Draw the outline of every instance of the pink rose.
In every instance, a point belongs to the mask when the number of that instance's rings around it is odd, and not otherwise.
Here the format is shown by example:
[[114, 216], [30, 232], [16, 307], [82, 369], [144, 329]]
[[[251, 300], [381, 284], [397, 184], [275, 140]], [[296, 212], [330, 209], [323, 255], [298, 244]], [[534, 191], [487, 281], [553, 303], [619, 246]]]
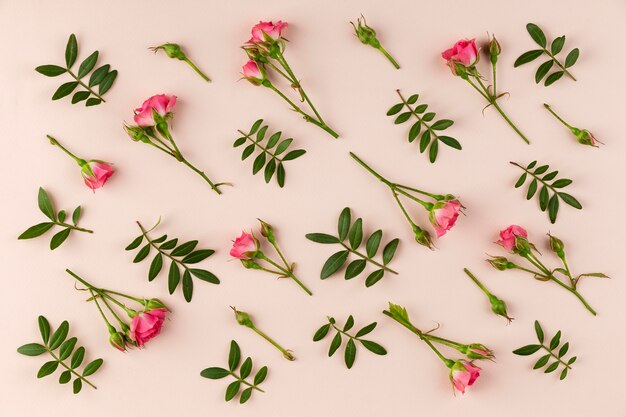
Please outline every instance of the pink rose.
[[441, 54], [442, 58], [446, 60], [453, 73], [456, 74], [455, 62], [466, 67], [471, 67], [478, 61], [478, 51], [475, 43], [475, 39], [470, 40], [460, 40], [451, 48], [446, 50]]
[[442, 236], [454, 226], [461, 211], [462, 206], [458, 200], [452, 200], [444, 202], [439, 202], [434, 205], [429, 217], [431, 222], [435, 228], [438, 237]]
[[261, 43], [266, 41], [266, 35], [273, 40], [278, 40], [281, 36], [282, 30], [288, 26], [288, 24], [279, 20], [275, 24], [271, 22], [260, 22], [252, 27], [251, 33], [252, 35], [251, 39], [247, 42], [251, 43], [255, 43], [259, 42]]
[[115, 171], [111, 164], [95, 160], [91, 160], [85, 165], [81, 171], [86, 185], [93, 190], [101, 188], [114, 173]]
[[148, 311], [139, 313], [133, 317], [130, 328], [130, 338], [140, 347], [160, 333], [165, 317], [165, 315], [168, 310], [165, 308], [158, 308]]
[[473, 385], [473, 384], [480, 375], [480, 369], [472, 364], [474, 363], [463, 360], [457, 360], [451, 368], [450, 375], [450, 379], [454, 387], [459, 391], [464, 394], [466, 387]]
[[516, 243], [516, 236], [520, 236], [527, 239], [527, 234], [526, 230], [519, 226], [515, 225], [511, 225], [506, 229], [502, 230], [499, 234], [500, 238], [496, 243], [500, 244], [504, 248], [509, 251], [510, 251], [515, 247]]
[[240, 259], [250, 259], [252, 254], [258, 250], [258, 242], [256, 238], [251, 234], [242, 231], [241, 237], [236, 238], [230, 251], [230, 255], [235, 258]]
[[173, 95], [171, 97], [164, 94], [156, 95], [144, 101], [141, 108], [135, 109], [134, 121], [137, 125], [147, 127], [156, 125], [153, 114], [153, 108], [161, 117], [166, 117], [171, 114], [171, 110], [176, 103], [177, 97]]
[[242, 68], [243, 75], [245, 79], [256, 85], [260, 84], [264, 81], [265, 77], [263, 73], [260, 69], [257, 63], [253, 60], [249, 60]]

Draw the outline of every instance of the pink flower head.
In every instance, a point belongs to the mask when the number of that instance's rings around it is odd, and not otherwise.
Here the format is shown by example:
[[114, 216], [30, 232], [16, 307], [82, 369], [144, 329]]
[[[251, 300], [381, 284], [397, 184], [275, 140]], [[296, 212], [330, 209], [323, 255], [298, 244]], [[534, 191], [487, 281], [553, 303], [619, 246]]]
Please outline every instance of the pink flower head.
[[251, 259], [253, 254], [258, 251], [258, 240], [251, 234], [242, 231], [241, 237], [236, 238], [230, 251], [230, 255], [235, 258], [240, 259]]
[[431, 222], [435, 228], [438, 237], [445, 235], [455, 224], [458, 218], [462, 208], [462, 206], [458, 200], [450, 200], [443, 202], [439, 202], [434, 205], [429, 217]]
[[81, 171], [85, 184], [93, 190], [103, 187], [109, 178], [113, 175], [115, 171], [111, 164], [102, 161], [94, 160], [89, 160], [83, 167]]
[[450, 379], [454, 387], [459, 391], [464, 394], [466, 388], [472, 385], [480, 375], [481, 368], [474, 366], [472, 362], [461, 360], [457, 360], [451, 368], [450, 373]]
[[153, 126], [156, 124], [154, 117], [153, 110], [162, 117], [166, 118], [171, 116], [171, 111], [177, 101], [177, 97], [173, 95], [171, 97], [164, 94], [159, 95], [155, 95], [144, 101], [144, 102], [140, 108], [135, 109], [134, 121], [137, 125], [147, 127]]
[[507, 228], [501, 231], [499, 235], [500, 239], [496, 242], [508, 251], [512, 251], [516, 245], [516, 235], [527, 239], [527, 233], [525, 229], [516, 225], [512, 225]]
[[261, 70], [258, 64], [253, 60], [249, 60], [242, 68], [243, 75], [245, 79], [256, 85], [260, 85], [265, 79], [265, 75]]
[[478, 60], [478, 51], [474, 39], [469, 40], [465, 39], [466, 40], [458, 40], [453, 47], [446, 50], [441, 54], [442, 58], [446, 60], [447, 65], [451, 68], [452, 72], [456, 74], [455, 62], [465, 67], [470, 67], [476, 64]]
[[252, 36], [248, 43], [261, 43], [266, 42], [268, 36], [271, 40], [275, 41], [281, 38], [282, 30], [288, 26], [288, 23], [279, 20], [275, 24], [272, 22], [260, 22], [252, 27], [251, 32]]
[[158, 308], [147, 311], [138, 313], [133, 317], [130, 328], [130, 338], [140, 347], [160, 333], [165, 317], [168, 308]]

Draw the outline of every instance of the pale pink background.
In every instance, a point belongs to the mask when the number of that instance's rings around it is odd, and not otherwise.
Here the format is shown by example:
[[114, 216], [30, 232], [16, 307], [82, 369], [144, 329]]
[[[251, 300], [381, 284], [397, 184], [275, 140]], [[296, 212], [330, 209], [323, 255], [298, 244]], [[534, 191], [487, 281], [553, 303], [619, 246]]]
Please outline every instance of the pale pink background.
[[[427, 2], [325, 1], [203, 2], [199, 1], [101, 2], [12, 0], [0, 5], [2, 44], [2, 226], [2, 341], [0, 353], [0, 411], [3, 416], [65, 415], [308, 416], [452, 415], [521, 417], [529, 415], [624, 416], [624, 295], [623, 264], [624, 92], [624, 3], [620, 1]], [[273, 93], [237, 80], [246, 55], [238, 48], [258, 19], [282, 19], [289, 22], [287, 56], [319, 110], [342, 136], [338, 142], [298, 118]], [[497, 273], [484, 262], [485, 254], [503, 253], [493, 244], [498, 230], [512, 223], [525, 225], [542, 250], [547, 230], [564, 239], [575, 272], [603, 271], [615, 279], [583, 282], [580, 289], [600, 314], [595, 319], [569, 294], [519, 273]], [[334, 231], [338, 213], [345, 205], [364, 218], [367, 232], [379, 227], [403, 240], [393, 265], [400, 273], [366, 290], [361, 277], [346, 283], [340, 275], [324, 282], [318, 279], [322, 263], [335, 249], [306, 241], [305, 232]], [[108, 346], [104, 324], [63, 270], [68, 267], [101, 285], [141, 295], [162, 297], [174, 311], [161, 336], [144, 350], [121, 354]], [[197, 282], [192, 304], [185, 303], [181, 294], [167, 295], [165, 275], [148, 284], [147, 263], [131, 264], [133, 255], [122, 249], [138, 232], [133, 221], [152, 222], [163, 215], [162, 231], [218, 250], [204, 265], [222, 278], [219, 287]], [[387, 190], [347, 157], [352, 150], [395, 180], [461, 196], [468, 212], [433, 253], [417, 245]], [[76, 397], [53, 376], [39, 381], [34, 376], [45, 359], [19, 356], [15, 347], [38, 339], [36, 315], [45, 314], [55, 326], [67, 318], [91, 357], [103, 357], [107, 363], [93, 378], [99, 390], [87, 389]], [[477, 37], [481, 43], [494, 31], [503, 47], [498, 84], [512, 95], [501, 102], [533, 143], [527, 147], [490, 108], [481, 116], [482, 98], [445, 68], [438, 54], [460, 37]], [[412, 335], [380, 313], [388, 300], [405, 305], [417, 325], [426, 328], [441, 322], [440, 335], [488, 344], [497, 352], [497, 363], [485, 363], [482, 377], [466, 396], [452, 395], [445, 367]], [[131, 142], [121, 128], [144, 98], [159, 92], [179, 95], [174, 133], [183, 151], [213, 178], [236, 183], [219, 198], [194, 174], [147, 146]], [[81, 58], [96, 49], [120, 74], [104, 105], [88, 108], [49, 98], [64, 78], [49, 79], [33, 71], [38, 64], [61, 63], [68, 33], [77, 34]], [[238, 129], [247, 129], [256, 118], [263, 118], [308, 151], [305, 157], [288, 164], [286, 188], [265, 184], [231, 147]], [[257, 216], [275, 225], [287, 257], [297, 262], [299, 275], [316, 295], [309, 299], [296, 286], [244, 268], [228, 257], [229, 241], [243, 229], [255, 228]], [[396, 100], [397, 87], [408, 95], [417, 91], [438, 114], [457, 122], [449, 131], [463, 143], [462, 153], [444, 147], [434, 166], [406, 138], [408, 126], [396, 126], [384, 113]], [[575, 181], [570, 190], [586, 206], [582, 212], [563, 206], [556, 226], [512, 185], [520, 172], [507, 161], [529, 162], [535, 158], [550, 164]], [[579, 82], [564, 79], [548, 89], [533, 83], [538, 62], [513, 70], [514, 58], [534, 46], [524, 27], [529, 20], [540, 24], [551, 38], [567, 34], [566, 48], [580, 47], [582, 56], [573, 70]], [[262, 393], [243, 406], [222, 401], [227, 382], [200, 378], [203, 367], [225, 365], [229, 340], [238, 339], [244, 354], [271, 368]], [[380, 322], [372, 337], [390, 351], [382, 358], [360, 349], [354, 369], [347, 371], [340, 356], [326, 358], [328, 342], [312, 343], [313, 333], [331, 314], [341, 321], [353, 313], [359, 325]], [[60, 208], [84, 204], [83, 225], [95, 229], [95, 235], [74, 234], [60, 249], [50, 252], [47, 238], [17, 242], [22, 229], [43, 220], [35, 202], [38, 186], [46, 187]], [[532, 322], [539, 318], [549, 335], [560, 329], [579, 359], [566, 381], [530, 369], [535, 359], [512, 356], [511, 350], [534, 341]], [[55, 135], [79, 154], [115, 162], [118, 172], [105, 188], [93, 195], [83, 184], [73, 163], [46, 142], [45, 133]], [[349, 24], [362, 12], [403, 67], [397, 72], [377, 52], [357, 42]], [[229, 304], [250, 312], [259, 326], [295, 352], [299, 360], [290, 364], [256, 335], [235, 323]], [[540, 105], [547, 101], [571, 121], [592, 130], [607, 145], [596, 151], [579, 145]], [[485, 297], [461, 271], [468, 266], [497, 294], [507, 300], [514, 323], [510, 326], [490, 312]], [[146, 50], [165, 41], [179, 42], [214, 82], [207, 85], [183, 64]], [[426, 225], [424, 213], [416, 208], [413, 213]]]

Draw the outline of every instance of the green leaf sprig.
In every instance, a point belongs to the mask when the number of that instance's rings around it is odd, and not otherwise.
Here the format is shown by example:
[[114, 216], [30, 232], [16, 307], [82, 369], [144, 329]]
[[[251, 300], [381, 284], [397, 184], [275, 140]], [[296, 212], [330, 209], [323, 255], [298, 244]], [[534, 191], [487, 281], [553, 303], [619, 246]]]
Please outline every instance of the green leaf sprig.
[[[80, 86], [83, 90], [75, 92], [70, 101], [74, 104], [84, 101], [86, 106], [91, 106], [98, 105], [105, 102], [103, 96], [112, 86], [118, 74], [118, 70], [112, 70], [109, 64], [103, 65], [92, 71], [95, 67], [97, 63], [100, 51], [96, 51], [91, 54], [79, 65], [78, 72], [75, 73], [72, 68], [76, 61], [78, 54], [78, 46], [76, 36], [71, 34], [66, 45], [65, 58], [65, 67], [56, 65], [44, 65], [36, 67], [36, 71], [48, 77], [55, 77], [66, 73], [70, 75], [74, 80], [61, 85], [52, 96], [52, 100], [58, 100], [71, 94]], [[91, 74], [88, 80], [84, 79], [91, 71]], [[98, 87], [98, 92], [95, 91], [95, 87]]]
[[371, 323], [359, 330], [353, 336], [347, 332], [352, 329], [355, 323], [352, 315], [350, 315], [342, 328], [337, 326], [336, 321], [333, 317], [327, 317], [328, 323], [320, 327], [316, 332], [313, 338], [315, 342], [320, 341], [326, 337], [332, 328], [336, 333], [331, 342], [328, 353], [329, 357], [333, 356], [337, 350], [341, 347], [343, 341], [342, 334], [347, 340], [344, 355], [344, 360], [348, 369], [352, 368], [356, 358], [357, 346], [357, 342], [371, 352], [377, 355], [387, 355], [387, 350], [378, 343], [368, 340], [362, 338], [372, 332], [377, 326], [376, 322]]
[[193, 295], [193, 276], [201, 280], [214, 284], [219, 284], [220, 280], [212, 273], [204, 269], [189, 267], [203, 261], [215, 253], [213, 249], [196, 249], [199, 241], [195, 240], [180, 243], [178, 238], [168, 239], [168, 235], [163, 235], [157, 238], [151, 238], [149, 234], [160, 224], [161, 219], [147, 231], [140, 222], [136, 222], [141, 231], [141, 235], [135, 238], [125, 249], [128, 251], [137, 249], [142, 243], [146, 242], [136, 254], [133, 263], [138, 263], [147, 258], [153, 248], [157, 252], [149, 265], [148, 280], [152, 281], [159, 275], [165, 263], [169, 260], [168, 281], [168, 291], [172, 295], [181, 282], [181, 269], [182, 271], [182, 292], [186, 301], [191, 302]]
[[400, 67], [396, 60], [392, 57], [390, 53], [384, 48], [380, 42], [377, 37], [376, 31], [366, 23], [366, 18], [362, 15], [357, 20], [356, 26], [353, 22], [350, 22], [354, 29], [356, 36], [362, 44], [369, 45], [375, 49], [381, 52], [396, 69], [400, 69]]
[[[266, 392], [258, 386], [266, 379], [268, 371], [267, 365], [260, 368], [253, 377], [252, 382], [248, 381], [248, 377], [252, 375], [253, 363], [251, 358], [247, 357], [239, 368], [241, 360], [241, 351], [239, 346], [236, 341], [231, 340], [228, 361], [228, 368], [214, 367], [207, 368], [201, 371], [200, 375], [205, 378], [212, 379], [221, 379], [230, 376], [234, 377], [235, 381], [229, 384], [226, 390], [225, 397], [225, 401], [230, 401], [242, 391], [238, 401], [242, 404], [248, 401], [252, 395], [253, 391]], [[241, 391], [242, 386], [245, 388]]]
[[538, 369], [542, 368], [552, 361], [544, 370], [544, 373], [550, 373], [556, 371], [560, 366], [562, 368], [559, 379], [562, 380], [566, 378], [572, 365], [578, 357], [574, 356], [567, 360], [563, 357], [569, 352], [569, 341], [561, 345], [561, 331], [559, 330], [551, 340], [549, 344], [544, 344], [544, 332], [539, 322], [535, 319], [535, 330], [537, 337], [539, 343], [524, 346], [513, 351], [514, 354], [522, 356], [529, 356], [543, 349], [547, 353], [539, 358], [534, 365], [533, 369]]
[[234, 307], [231, 306], [231, 308], [234, 312], [235, 318], [238, 323], [243, 326], [247, 327], [251, 329], [281, 352], [284, 358], [290, 361], [294, 361], [296, 359], [291, 350], [285, 349], [266, 334], [255, 326], [249, 314], [246, 312], [238, 310]]
[[580, 54], [579, 48], [572, 49], [566, 56], [564, 63], [561, 63], [556, 57], [563, 49], [565, 42], [565, 36], [560, 36], [553, 40], [548, 51], [548, 43], [544, 32], [535, 23], [527, 23], [526, 28], [531, 37], [541, 48], [528, 51], [519, 56], [515, 62], [513, 67], [518, 67], [527, 63], [531, 62], [545, 54], [550, 58], [539, 66], [535, 74], [535, 80], [537, 84], [548, 74], [554, 65], [558, 67], [557, 71], [553, 72], [545, 78], [544, 85], [549, 86], [558, 80], [565, 74], [573, 80], [577, 81], [568, 69], [576, 63]]
[[47, 353], [51, 356], [53, 360], [44, 363], [38, 371], [37, 378], [42, 378], [55, 372], [60, 367], [65, 370], [59, 375], [59, 384], [67, 384], [74, 378], [72, 385], [74, 394], [79, 393], [82, 389], [84, 383], [97, 390], [97, 387], [86, 378], [96, 373], [103, 363], [103, 359], [96, 359], [88, 363], [80, 370], [79, 368], [83, 363], [86, 353], [85, 347], [80, 346], [76, 348], [78, 341], [76, 337], [67, 338], [70, 327], [68, 321], [63, 321], [59, 327], [53, 332], [48, 320], [43, 316], [39, 316], [38, 319], [39, 328], [43, 343], [31, 343], [20, 346], [17, 350], [18, 353], [28, 356], [37, 356]]
[[547, 211], [552, 225], [556, 222], [560, 206], [559, 200], [579, 210], [583, 208], [580, 202], [573, 196], [560, 190], [568, 186], [573, 182], [571, 179], [563, 178], [557, 179], [558, 170], [548, 172], [550, 165], [543, 165], [537, 166], [537, 161], [533, 161], [525, 167], [515, 162], [509, 162], [524, 171], [515, 184], [515, 188], [519, 188], [525, 183], [528, 178], [532, 179], [529, 184], [526, 195], [526, 199], [530, 201], [539, 189], [539, 206], [542, 211]]
[[305, 237], [314, 242], [324, 244], [338, 244], [342, 246], [342, 250], [331, 255], [322, 268], [320, 278], [324, 280], [338, 271], [346, 262], [351, 253], [358, 258], [350, 262], [347, 267], [344, 275], [346, 280], [354, 278], [364, 271], [368, 263], [377, 268], [368, 275], [365, 281], [366, 287], [370, 287], [382, 279], [386, 271], [397, 275], [398, 273], [387, 266], [394, 257], [400, 239], [393, 239], [384, 246], [381, 260], [377, 261], [373, 259], [378, 252], [382, 241], [383, 233], [380, 229], [371, 234], [365, 243], [365, 253], [358, 251], [363, 242], [363, 233], [362, 218], [357, 218], [353, 223], [350, 208], [346, 207], [341, 212], [338, 223], [338, 236], [321, 233], [309, 233]]
[[154, 47], [148, 48], [156, 54], [159, 50], [163, 50], [169, 58], [176, 59], [186, 62], [191, 68], [207, 82], [211, 82], [208, 76], [205, 75], [186, 55], [182, 49], [180, 45], [173, 43], [167, 43]]
[[[391, 107], [387, 112], [387, 116], [394, 116], [399, 113], [394, 122], [396, 124], [402, 124], [413, 118], [417, 120], [413, 123], [409, 131], [408, 138], [409, 144], [414, 141], [421, 135], [419, 142], [419, 147], [420, 153], [424, 153], [428, 149], [429, 159], [431, 163], [435, 162], [438, 155], [440, 142], [454, 149], [461, 150], [462, 147], [458, 140], [449, 136], [439, 135], [438, 131], [442, 131], [452, 126], [454, 122], [448, 119], [442, 119], [429, 123], [434, 120], [436, 113], [432, 112], [426, 112], [428, 105], [423, 103], [413, 107], [417, 102], [420, 95], [414, 93], [406, 100], [399, 90], [395, 90], [401, 99], [401, 102]], [[404, 109], [407, 111], [400, 113]]]
[[73, 230], [88, 233], [93, 233], [92, 230], [82, 228], [77, 226], [79, 220], [82, 212], [81, 206], [76, 207], [72, 214], [72, 225], [65, 222], [67, 214], [64, 209], [57, 212], [51, 199], [46, 191], [40, 186], [38, 194], [38, 204], [41, 211], [50, 221], [37, 224], [29, 228], [18, 237], [19, 240], [35, 238], [41, 236], [56, 225], [64, 228], [52, 237], [50, 244], [50, 249], [53, 250], [60, 246], [69, 236]]
[[491, 310], [497, 315], [504, 317], [507, 321], [508, 325], [514, 319], [508, 316], [506, 303], [501, 299], [490, 292], [482, 282], [468, 269], [464, 268], [465, 273], [487, 296], [491, 306]]
[[251, 143], [245, 147], [242, 153], [242, 161], [251, 156], [257, 150], [261, 151], [254, 159], [252, 171], [254, 176], [263, 169], [265, 182], [269, 183], [275, 173], [279, 187], [284, 187], [285, 181], [285, 174], [284, 162], [298, 158], [307, 152], [302, 149], [298, 149], [292, 150], [281, 156], [289, 147], [293, 143], [293, 138], [281, 139], [282, 132], [279, 131], [269, 136], [266, 142], [264, 142], [266, 133], [268, 129], [268, 125], [263, 125], [263, 119], [256, 120], [248, 133], [238, 130], [242, 136], [235, 140], [233, 147], [240, 147], [249, 141]]

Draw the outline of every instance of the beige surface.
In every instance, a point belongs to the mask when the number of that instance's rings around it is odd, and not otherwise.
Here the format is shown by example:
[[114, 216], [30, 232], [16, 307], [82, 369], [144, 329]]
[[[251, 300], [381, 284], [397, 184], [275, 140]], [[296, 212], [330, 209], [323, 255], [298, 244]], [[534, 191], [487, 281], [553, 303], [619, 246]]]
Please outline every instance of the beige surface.
[[[624, 11], [623, 1], [493, 2], [291, 2], [109, 1], [90, 9], [85, 2], [14, 0], [0, 4], [2, 47], [2, 206], [0, 246], [2, 253], [0, 408], [2, 416], [66, 415], [307, 416], [459, 415], [480, 416], [624, 416], [624, 343], [623, 217]], [[338, 142], [296, 117], [272, 93], [237, 80], [245, 57], [239, 46], [248, 36], [249, 27], [261, 18], [289, 21], [287, 57], [325, 118], [342, 136]], [[575, 271], [603, 271], [615, 279], [582, 283], [582, 291], [600, 313], [593, 319], [569, 293], [521, 274], [495, 272], [482, 260], [486, 253], [503, 253], [493, 244], [497, 231], [511, 223], [523, 224], [539, 244], [548, 230], [565, 240]], [[379, 227], [403, 240], [393, 265], [400, 273], [366, 290], [362, 278], [347, 282], [340, 277], [319, 281], [319, 269], [333, 248], [307, 242], [305, 232], [333, 231], [339, 211], [347, 205], [364, 218], [367, 231]], [[101, 285], [143, 295], [163, 297], [174, 311], [162, 334], [144, 350], [121, 354], [107, 346], [106, 331], [92, 306], [86, 305], [63, 270], [68, 267]], [[163, 216], [161, 230], [218, 250], [205, 265], [222, 279], [222, 286], [197, 284], [193, 303], [185, 304], [181, 295], [167, 296], [165, 275], [148, 284], [146, 263], [135, 265], [123, 248], [137, 233], [134, 220], [150, 223]], [[431, 252], [411, 242], [411, 234], [386, 189], [367, 175], [347, 155], [353, 150], [393, 179], [461, 196], [468, 210], [453, 231], [438, 242], [439, 250]], [[43, 358], [20, 357], [14, 348], [38, 338], [36, 315], [45, 314], [55, 325], [65, 318], [91, 354], [103, 357], [107, 363], [93, 379], [100, 389], [75, 395], [55, 381], [34, 379]], [[480, 97], [448, 72], [438, 54], [462, 36], [486, 39], [486, 31], [495, 32], [503, 47], [498, 85], [512, 94], [503, 104], [534, 144], [526, 147], [491, 109], [482, 116]], [[483, 375], [465, 396], [452, 396], [445, 368], [422, 343], [380, 313], [388, 299], [406, 306], [417, 324], [425, 328], [441, 322], [441, 335], [490, 345], [498, 356], [497, 363], [485, 363]], [[88, 108], [49, 100], [59, 81], [36, 74], [36, 65], [61, 62], [67, 36], [72, 30], [79, 38], [80, 58], [95, 48], [120, 74], [104, 105]], [[121, 127], [144, 98], [161, 92], [179, 95], [174, 133], [185, 153], [215, 179], [237, 184], [218, 197], [194, 174], [146, 146], [130, 142]], [[266, 185], [231, 146], [237, 131], [260, 117], [292, 137], [308, 154], [288, 166], [286, 189]], [[408, 126], [395, 126], [384, 112], [396, 102], [395, 89], [420, 93], [435, 111], [457, 122], [450, 130], [463, 144], [463, 152], [442, 149], [438, 163], [431, 166], [406, 139]], [[244, 228], [256, 227], [257, 216], [275, 225], [287, 257], [299, 263], [299, 275], [316, 295], [309, 299], [294, 285], [245, 269], [228, 258], [229, 242]], [[555, 226], [512, 185], [519, 174], [507, 161], [529, 162], [535, 158], [551, 164], [575, 181], [570, 190], [586, 207], [581, 213], [564, 206]], [[569, 47], [578, 46], [583, 54], [573, 69], [580, 82], [563, 79], [549, 89], [533, 84], [534, 64], [513, 70], [513, 59], [534, 45], [523, 27], [529, 20], [540, 24], [551, 38], [566, 33]], [[244, 406], [222, 401], [227, 382], [199, 378], [201, 368], [225, 364], [228, 341], [238, 339], [244, 352], [271, 369], [263, 393]], [[346, 370], [340, 357], [326, 358], [327, 343], [313, 343], [310, 338], [328, 314], [341, 320], [353, 313], [359, 325], [378, 320], [379, 326], [371, 336], [390, 350], [385, 358], [360, 351], [354, 369]], [[60, 207], [84, 206], [83, 224], [97, 231], [93, 236], [75, 234], [59, 249], [50, 253], [47, 238], [17, 242], [19, 232], [42, 219], [36, 205], [37, 187], [45, 186]], [[532, 322], [538, 318], [551, 335], [560, 328], [579, 359], [566, 382], [530, 369], [534, 359], [513, 356], [510, 351], [534, 340]], [[82, 184], [73, 163], [45, 141], [46, 132], [54, 135], [80, 154], [114, 162], [119, 173], [95, 195]], [[399, 72], [374, 51], [359, 44], [347, 24], [362, 12], [403, 67]], [[298, 360], [289, 364], [266, 343], [234, 322], [229, 304], [252, 313], [259, 326], [296, 352]], [[606, 145], [598, 150], [579, 146], [540, 105], [547, 101], [575, 123], [593, 130]], [[510, 327], [489, 312], [485, 297], [461, 272], [469, 266], [497, 294], [506, 299], [516, 320]], [[179, 42], [215, 82], [207, 85], [183, 64], [149, 52], [146, 48], [167, 41]]]

